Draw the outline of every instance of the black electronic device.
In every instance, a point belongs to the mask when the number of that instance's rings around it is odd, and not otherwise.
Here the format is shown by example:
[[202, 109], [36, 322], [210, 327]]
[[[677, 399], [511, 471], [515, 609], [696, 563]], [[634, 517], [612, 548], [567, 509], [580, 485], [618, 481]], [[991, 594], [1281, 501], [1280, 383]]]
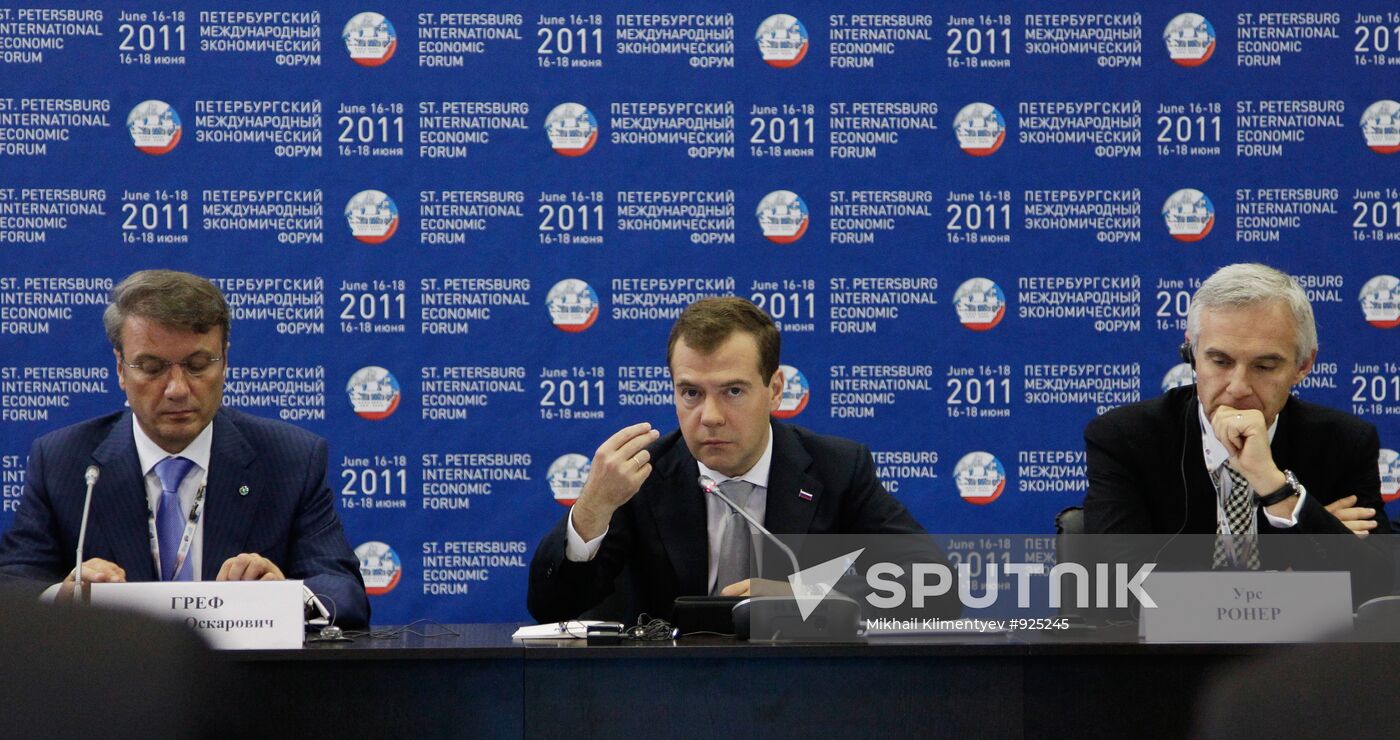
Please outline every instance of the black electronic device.
[[1190, 365], [1194, 368], [1195, 364], [1194, 349], [1190, 341], [1186, 341], [1181, 344], [1179, 348], [1179, 355], [1183, 362]]
[[671, 621], [681, 636], [698, 632], [725, 634], [735, 634], [735, 626], [733, 620], [733, 608], [746, 597], [706, 596], [682, 596], [675, 599]]
[[791, 597], [748, 597], [737, 603], [732, 611], [736, 635], [742, 639], [764, 642], [783, 641], [852, 642], [857, 640], [861, 616], [860, 606], [854, 599], [832, 591], [811, 609], [805, 617], [797, 600]]
[[588, 645], [619, 645], [624, 637], [624, 625], [619, 622], [600, 622], [595, 624], [589, 624], [586, 629], [586, 639]]

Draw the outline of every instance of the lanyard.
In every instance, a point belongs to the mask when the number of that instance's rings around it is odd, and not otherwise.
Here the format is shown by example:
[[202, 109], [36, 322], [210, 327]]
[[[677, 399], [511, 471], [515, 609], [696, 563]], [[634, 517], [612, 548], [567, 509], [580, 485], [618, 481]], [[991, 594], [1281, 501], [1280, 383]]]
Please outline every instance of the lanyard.
[[[162, 573], [162, 580], [173, 580], [180, 572], [187, 558], [193, 539], [195, 531], [202, 515], [202, 509], [207, 481], [207, 475], [206, 480], [202, 482], [196, 494], [193, 506], [187, 520], [179, 545], [174, 563], [174, 572], [166, 579]], [[160, 568], [159, 546], [155, 512], [150, 506], [148, 497], [148, 531], [152, 558], [158, 573]]]

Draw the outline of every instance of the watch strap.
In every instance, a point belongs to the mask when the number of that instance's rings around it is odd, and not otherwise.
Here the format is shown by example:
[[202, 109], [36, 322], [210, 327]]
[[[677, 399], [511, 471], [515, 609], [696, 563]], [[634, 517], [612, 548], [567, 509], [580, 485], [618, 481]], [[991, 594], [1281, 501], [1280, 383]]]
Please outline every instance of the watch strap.
[[1291, 497], [1300, 493], [1301, 489], [1296, 477], [1291, 471], [1285, 470], [1284, 472], [1286, 479], [1284, 484], [1280, 488], [1266, 496], [1258, 497], [1258, 505], [1265, 507], [1269, 507], [1284, 501]]

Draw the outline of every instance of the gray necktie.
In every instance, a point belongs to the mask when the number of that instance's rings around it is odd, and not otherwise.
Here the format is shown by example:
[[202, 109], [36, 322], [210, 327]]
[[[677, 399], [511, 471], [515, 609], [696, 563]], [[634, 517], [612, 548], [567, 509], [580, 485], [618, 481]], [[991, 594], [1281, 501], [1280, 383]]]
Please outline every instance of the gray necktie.
[[[746, 520], [731, 509], [724, 519], [716, 581], [712, 593], [717, 596], [724, 587], [751, 577], [751, 554], [753, 545], [751, 529]], [[737, 505], [752, 515], [750, 504], [755, 488], [753, 484], [742, 480], [734, 479], [719, 484], [719, 488]]]
[[[1258, 548], [1252, 528], [1252, 518], [1256, 516], [1255, 497], [1243, 475], [1228, 465], [1221, 466], [1230, 483], [1230, 492], [1226, 498], [1225, 511], [1231, 535], [1224, 535], [1224, 526], [1218, 521], [1213, 567], [1258, 570], [1260, 566]], [[1219, 473], [1214, 477], [1219, 480]]]

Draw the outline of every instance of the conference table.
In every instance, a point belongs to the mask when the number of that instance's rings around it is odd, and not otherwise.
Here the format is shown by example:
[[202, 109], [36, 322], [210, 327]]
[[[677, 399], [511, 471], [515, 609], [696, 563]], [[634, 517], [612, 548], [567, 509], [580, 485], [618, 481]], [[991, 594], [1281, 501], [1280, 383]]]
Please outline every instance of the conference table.
[[286, 731], [300, 737], [515, 737], [788, 736], [827, 737], [1074, 737], [1089, 730], [1106, 737], [1187, 736], [1199, 693], [1214, 675], [1244, 659], [1285, 650], [1327, 652], [1329, 645], [1188, 645], [1138, 644], [1133, 627], [1114, 628], [1122, 633], [1017, 633], [989, 636], [881, 638], [864, 643], [752, 643], [720, 636], [689, 636], [674, 640], [589, 646], [584, 640], [512, 641], [515, 623], [420, 626], [429, 632], [347, 642], [309, 643], [304, 649], [220, 653], [284, 705]]

